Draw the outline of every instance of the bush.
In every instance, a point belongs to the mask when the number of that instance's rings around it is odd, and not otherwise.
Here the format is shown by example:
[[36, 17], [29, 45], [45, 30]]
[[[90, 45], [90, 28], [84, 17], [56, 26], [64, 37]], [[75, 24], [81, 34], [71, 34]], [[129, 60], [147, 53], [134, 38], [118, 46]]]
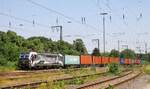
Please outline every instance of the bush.
[[150, 74], [150, 65], [146, 65], [145, 67], [144, 65], [144, 73], [149, 74]]
[[4, 66], [7, 65], [7, 61], [1, 54], [0, 56], [0, 66]]
[[115, 88], [111, 85], [109, 85], [108, 89], [113, 89]]
[[79, 85], [84, 83], [84, 80], [81, 78], [76, 78], [72, 80], [71, 83], [72, 84]]
[[40, 84], [40, 86], [36, 89], [46, 89], [47, 88], [47, 84], [45, 83], [44, 83]]
[[94, 65], [91, 66], [91, 71], [96, 72], [96, 66]]
[[56, 82], [56, 83], [53, 87], [52, 89], [65, 89], [65, 82], [63, 81], [59, 81], [61, 82]]
[[119, 74], [120, 70], [119, 69], [119, 64], [115, 63], [110, 63], [112, 64], [109, 64], [108, 68], [109, 66], [109, 72], [113, 74]]

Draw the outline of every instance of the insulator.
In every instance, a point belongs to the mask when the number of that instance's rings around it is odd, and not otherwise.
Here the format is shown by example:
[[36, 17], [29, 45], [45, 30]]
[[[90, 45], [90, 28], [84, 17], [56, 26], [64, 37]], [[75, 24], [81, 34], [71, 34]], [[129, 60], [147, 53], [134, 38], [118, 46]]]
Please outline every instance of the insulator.
[[110, 18], [110, 23], [112, 21], [112, 17], [110, 15], [109, 20]]
[[11, 27], [11, 22], [9, 20], [9, 27]]
[[125, 19], [125, 15], [123, 13], [123, 21]]
[[140, 14], [140, 18], [144, 17], [143, 16], [141, 12]]
[[33, 20], [32, 24], [35, 25], [35, 21]]

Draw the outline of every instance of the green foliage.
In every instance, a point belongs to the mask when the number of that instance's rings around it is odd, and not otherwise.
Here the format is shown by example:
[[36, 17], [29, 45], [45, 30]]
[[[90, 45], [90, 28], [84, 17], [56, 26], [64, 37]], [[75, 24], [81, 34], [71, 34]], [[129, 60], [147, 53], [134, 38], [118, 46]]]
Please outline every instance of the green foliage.
[[94, 48], [93, 52], [92, 53], [93, 56], [100, 56], [101, 55], [99, 49], [98, 48]]
[[101, 56], [109, 57], [110, 53], [108, 52], [104, 52], [106, 53], [101, 53]]
[[57, 43], [57, 47], [59, 51], [59, 53], [71, 55], [75, 54], [73, 55], [79, 55], [79, 51], [75, 50], [73, 46], [74, 45], [72, 45], [67, 42], [62, 41], [58, 41]]
[[111, 85], [109, 85], [108, 89], [113, 89], [115, 88]]
[[47, 84], [45, 83], [44, 83], [40, 84], [41, 85], [37, 88], [40, 89], [47, 89]]
[[96, 71], [96, 66], [94, 65], [91, 66], [91, 71], [97, 72]]
[[76, 78], [72, 80], [71, 83], [71, 84], [80, 85], [84, 83], [84, 80], [81, 78]]
[[145, 71], [143, 72], [150, 75], [150, 65], [145, 65], [143, 69]]
[[113, 74], [115, 74], [115, 75], [120, 73], [119, 64], [115, 63], [112, 63], [108, 65], [109, 69], [109, 72]]
[[110, 53], [110, 57], [119, 57], [119, 51], [118, 51], [114, 49], [112, 49]]
[[149, 61], [150, 63], [150, 53], [146, 53], [148, 54], [139, 54], [141, 59], [142, 60]]
[[125, 58], [129, 58], [134, 59], [135, 57], [135, 52], [133, 50], [129, 49], [126, 49], [122, 51], [121, 54], [122, 56], [123, 54]]
[[147, 55], [147, 59], [146, 60], [150, 62], [150, 53], [145, 54]]
[[73, 41], [73, 45], [75, 50], [79, 52], [81, 54], [87, 54], [87, 51], [85, 46], [82, 40], [83, 39], [77, 39]]
[[55, 89], [65, 89], [65, 82], [63, 81], [59, 81], [61, 82], [55, 82], [54, 86], [50, 88]]
[[0, 66], [3, 66], [7, 64], [7, 60], [1, 55], [0, 56]]
[[[11, 71], [12, 69], [12, 71], [18, 68], [17, 67], [16, 65], [18, 64], [16, 62], [4, 61], [7, 63], [3, 65], [0, 65], [0, 71]], [[0, 59], [0, 61], [1, 61], [1, 60]]]

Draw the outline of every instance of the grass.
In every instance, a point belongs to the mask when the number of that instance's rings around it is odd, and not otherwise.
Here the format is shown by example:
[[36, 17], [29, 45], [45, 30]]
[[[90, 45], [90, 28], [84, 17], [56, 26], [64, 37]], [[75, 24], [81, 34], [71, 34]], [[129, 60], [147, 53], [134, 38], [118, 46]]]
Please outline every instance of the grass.
[[43, 83], [36, 89], [66, 89], [65, 86], [65, 82], [64, 81], [56, 82], [49, 81], [48, 83]]
[[144, 73], [149, 74], [150, 76], [150, 65], [145, 65], [143, 68]]
[[0, 64], [0, 72], [6, 72], [15, 71], [17, 69], [16, 62], [7, 62], [7, 64], [2, 66]]
[[[50, 81], [47, 83], [43, 83], [36, 89], [67, 89], [65, 88], [71, 85], [75, 86], [83, 84], [89, 82], [94, 81], [98, 79], [103, 79], [103, 77], [107, 77], [108, 75], [108, 77], [115, 76], [108, 72], [105, 73], [100, 75], [95, 75], [82, 78], [84, 77], [79, 77], [76, 76], [80, 76], [88, 74], [93, 74], [98, 72], [94, 70], [96, 69], [94, 68], [89, 68], [87, 69], [83, 68], [79, 69], [81, 70], [67, 69], [67, 74], [66, 71], [62, 71], [57, 73], [52, 73], [46, 72], [48, 73], [34, 74], [34, 73], [25, 78], [25, 77], [12, 80], [7, 79], [3, 80], [1, 78], [2, 82], [1, 80], [0, 85], [3, 84], [1, 85], [6, 84], [11, 85], [21, 83], [25, 83], [26, 81], [26, 83], [34, 81], [42, 80], [46, 80]], [[68, 75], [67, 76], [69, 75], [75, 77], [76, 77], [78, 78], [76, 78], [72, 80], [66, 81], [52, 82], [52, 78], [57, 77], [57, 78], [60, 77], [62, 78], [64, 76]], [[30, 86], [27, 88], [30, 89]]]
[[[83, 84], [92, 80], [94, 80], [100, 77], [101, 76], [103, 75], [96, 75], [85, 77], [78, 77], [76, 76], [80, 76], [88, 74], [92, 74], [96, 73], [96, 69], [94, 67], [94, 71], [93, 68], [86, 69], [82, 68], [80, 70], [76, 71], [72, 71], [72, 69], [69, 69], [67, 73], [68, 74], [69, 72], [71, 76], [75, 77], [77, 78], [73, 78], [75, 79], [65, 81], [53, 82], [52, 81], [46, 85], [44, 87], [47, 86], [46, 89], [49, 89], [48, 87], [50, 87], [50, 89], [62, 89], [66, 89], [67, 86], [68, 88], [68, 85], [79, 85]], [[44, 84], [41, 84], [41, 85], [38, 89], [44, 89], [43, 86], [42, 86]], [[67, 71], [63, 72], [66, 73], [66, 72]]]
[[[99, 79], [99, 80], [104, 78], [105, 77], [111, 77], [116, 76], [116, 72], [115, 74], [110, 72], [106, 72], [106, 73], [99, 75], [95, 75], [82, 78], [84, 77], [82, 77], [76, 78], [72, 80], [62, 81], [57, 83], [53, 83], [49, 86], [47, 84], [47, 87], [50, 87], [50, 86], [53, 87], [49, 89], [65, 89], [69, 87], [71, 85], [72, 86], [76, 86], [89, 82], [94, 81], [98, 79]], [[70, 71], [66, 73], [69, 73], [73, 76], [75, 77], [76, 76], [80, 73], [80, 75], [85, 74], [87, 74], [92, 73], [90, 74], [94, 73], [93, 74], [97, 72], [96, 70], [95, 72], [95, 68], [90, 68], [89, 70], [85, 70], [83, 69], [82, 71], [82, 69], [78, 71], [75, 72], [71, 71], [73, 72]], [[122, 74], [122, 70], [124, 69], [123, 66], [119, 66], [117, 66], [117, 76], [118, 75]], [[114, 89], [114, 87], [110, 85], [108, 89]], [[119, 73], [118, 71], [118, 67], [119, 67]], [[116, 70], [112, 70], [115, 71], [116, 71]], [[45, 88], [48, 89], [50, 88]], [[42, 87], [41, 89], [43, 89]], [[130, 67], [129, 68], [130, 70]]]
[[[81, 70], [69, 69], [68, 67], [67, 72], [68, 70], [67, 74], [66, 71], [54, 72], [55, 73], [50, 72], [36, 73], [31, 73], [26, 75], [22, 75], [18, 77], [19, 76], [12, 76], [4, 77], [0, 77], [0, 86], [5, 85], [22, 84], [23, 83], [34, 82], [44, 80], [48, 80], [48, 81], [56, 78], [60, 78], [68, 76], [80, 76], [88, 74], [91, 74], [96, 73], [90, 70], [91, 69], [81, 68]], [[78, 81], [81, 79], [76, 79], [76, 81]], [[10, 79], [10, 78], [7, 77], [14, 77]]]
[[0, 72], [6, 72], [15, 71], [17, 69], [14, 67], [10, 67], [6, 66], [8, 67], [4, 66], [0, 66]]
[[0, 80], [0, 85], [10, 85], [18, 83], [17, 84], [23, 83], [34, 82], [44, 80], [48, 80], [49, 79], [50, 80], [56, 77], [61, 76], [59, 77], [64, 76], [64, 73], [63, 72], [55, 73], [51, 73], [47, 72], [45, 73], [32, 73], [28, 75], [23, 76], [25, 75], [18, 77], [20, 78], [14, 78], [8, 79], [10, 78], [4, 78], [2, 77], [0, 78], [1, 82]]
[[120, 65], [116, 63], [112, 63], [108, 65], [109, 71], [109, 73], [111, 73], [115, 75], [117, 75], [121, 72], [120, 67]]

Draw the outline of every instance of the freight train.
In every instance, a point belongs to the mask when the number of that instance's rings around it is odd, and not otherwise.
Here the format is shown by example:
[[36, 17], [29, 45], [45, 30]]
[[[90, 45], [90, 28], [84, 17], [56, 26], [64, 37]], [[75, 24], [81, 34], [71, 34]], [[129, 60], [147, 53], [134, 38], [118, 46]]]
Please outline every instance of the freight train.
[[50, 67], [59, 67], [74, 66], [78, 67], [83, 66], [89, 66], [94, 64], [95, 65], [99, 66], [112, 63], [125, 64], [125, 65], [136, 64], [141, 64], [141, 60], [138, 58], [134, 59], [134, 60], [122, 58], [108, 57], [97, 56], [87, 55], [82, 55], [78, 56], [68, 55], [57, 54], [43, 53], [30, 52], [28, 53], [22, 53], [20, 54], [19, 63], [19, 67], [23, 69], [28, 68], [33, 68]]

